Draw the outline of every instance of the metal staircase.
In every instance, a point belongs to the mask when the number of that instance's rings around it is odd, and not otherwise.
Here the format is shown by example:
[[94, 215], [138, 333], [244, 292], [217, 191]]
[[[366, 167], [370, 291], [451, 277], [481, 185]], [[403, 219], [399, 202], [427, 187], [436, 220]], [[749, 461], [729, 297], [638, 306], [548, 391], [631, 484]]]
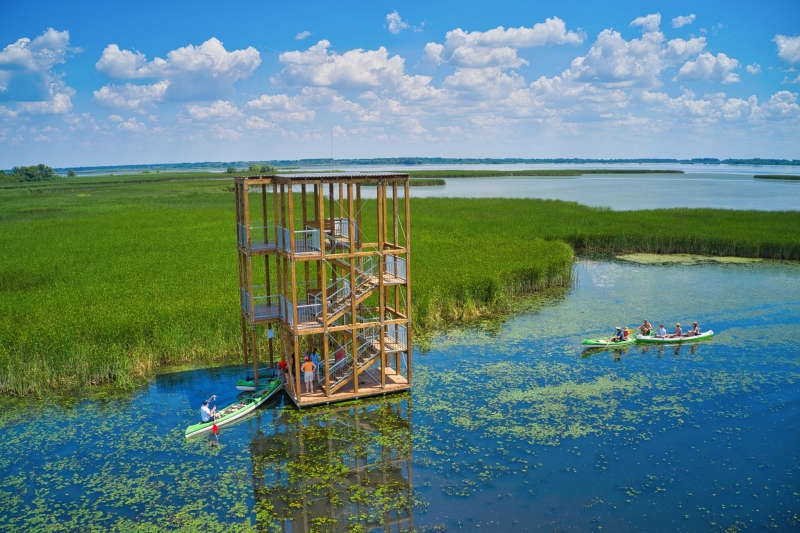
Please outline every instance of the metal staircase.
[[327, 370], [330, 385], [330, 390], [326, 392], [329, 396], [345, 384], [356, 368], [360, 371], [373, 364], [380, 354], [380, 336], [381, 330], [380, 326], [372, 326], [359, 331], [356, 341], [359, 343], [356, 350], [356, 355], [354, 359], [351, 348], [352, 340], [342, 346], [329, 336], [337, 348], [334, 354], [339, 350], [343, 350], [344, 356], [340, 361], [329, 364]]
[[[338, 279], [326, 288], [327, 302], [326, 308], [327, 314], [327, 325], [331, 324], [349, 310], [354, 299], [356, 305], [365, 300], [378, 286], [377, 267], [376, 257], [366, 257], [356, 269], [355, 288], [351, 287], [351, 283], [345, 278]], [[321, 294], [316, 294], [314, 298], [314, 304], [319, 305], [319, 310], [316, 319], [322, 325], [322, 305]]]

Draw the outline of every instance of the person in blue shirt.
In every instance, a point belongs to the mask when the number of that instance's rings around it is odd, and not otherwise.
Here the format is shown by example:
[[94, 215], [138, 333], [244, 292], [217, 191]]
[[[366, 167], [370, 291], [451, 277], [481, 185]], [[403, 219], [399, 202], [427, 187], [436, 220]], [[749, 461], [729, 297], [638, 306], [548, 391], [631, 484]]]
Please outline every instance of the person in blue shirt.
[[310, 358], [313, 363], [314, 363], [315, 367], [315, 373], [317, 381], [321, 380], [320, 379], [320, 366], [319, 355], [317, 352], [316, 348], [314, 348], [311, 353]]

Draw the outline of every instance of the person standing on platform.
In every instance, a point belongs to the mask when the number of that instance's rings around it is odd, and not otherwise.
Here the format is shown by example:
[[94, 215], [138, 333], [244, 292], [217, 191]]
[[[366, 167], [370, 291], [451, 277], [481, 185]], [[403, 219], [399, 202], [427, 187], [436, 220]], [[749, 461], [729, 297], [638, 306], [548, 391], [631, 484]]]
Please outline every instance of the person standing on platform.
[[304, 362], [301, 367], [301, 369], [303, 372], [306, 391], [307, 394], [312, 394], [314, 385], [313, 384], [314, 377], [316, 370], [317, 366], [310, 359], [307, 355]]
[[316, 348], [312, 349], [310, 359], [314, 364], [316, 368], [315, 371], [315, 378], [318, 383], [320, 380], [320, 371], [321, 373], [320, 364], [320, 359], [318, 354]]

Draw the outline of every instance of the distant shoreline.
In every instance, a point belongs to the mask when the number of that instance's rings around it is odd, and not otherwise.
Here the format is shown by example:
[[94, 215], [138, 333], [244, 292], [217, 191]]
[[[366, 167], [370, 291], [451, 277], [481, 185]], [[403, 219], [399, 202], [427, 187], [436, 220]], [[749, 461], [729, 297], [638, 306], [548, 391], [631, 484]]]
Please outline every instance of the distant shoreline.
[[144, 170], [180, 171], [194, 171], [203, 170], [224, 172], [228, 167], [246, 168], [253, 163], [270, 165], [283, 168], [316, 167], [376, 165], [389, 166], [456, 165], [544, 164], [551, 165], [583, 164], [600, 165], [631, 164], [656, 164], [758, 166], [766, 165], [777, 166], [800, 167], [800, 160], [772, 159], [753, 158], [749, 159], [722, 159], [710, 158], [676, 159], [651, 158], [633, 159], [551, 158], [547, 159], [523, 158], [477, 158], [400, 157], [394, 158], [342, 159], [313, 159], [211, 162], [177, 163], [158, 163], [127, 165], [64, 167], [53, 168], [61, 174], [71, 170], [84, 173], [112, 172], [117, 173], [128, 171], [137, 172]]

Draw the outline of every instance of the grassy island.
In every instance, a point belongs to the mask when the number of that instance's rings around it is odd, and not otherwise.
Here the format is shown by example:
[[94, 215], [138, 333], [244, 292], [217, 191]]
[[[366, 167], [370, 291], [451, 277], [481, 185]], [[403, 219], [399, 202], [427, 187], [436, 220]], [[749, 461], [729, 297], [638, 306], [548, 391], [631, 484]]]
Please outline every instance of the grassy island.
[[[161, 366], [185, 362], [219, 363], [239, 361], [238, 281], [232, 185], [219, 174], [169, 175], [165, 174], [68, 179], [45, 184], [13, 185], [0, 191], [0, 361], [0, 394], [37, 394], [49, 389], [107, 382], [132, 385]], [[800, 260], [800, 213], [682, 209], [618, 212], [552, 200], [416, 198], [412, 199], [414, 295], [413, 326], [419, 336], [450, 325], [509, 312], [522, 295], [548, 287], [568, 286], [575, 251], [678, 253]]]
[[754, 175], [754, 179], [761, 179], [782, 180], [800, 180], [800, 175]]

